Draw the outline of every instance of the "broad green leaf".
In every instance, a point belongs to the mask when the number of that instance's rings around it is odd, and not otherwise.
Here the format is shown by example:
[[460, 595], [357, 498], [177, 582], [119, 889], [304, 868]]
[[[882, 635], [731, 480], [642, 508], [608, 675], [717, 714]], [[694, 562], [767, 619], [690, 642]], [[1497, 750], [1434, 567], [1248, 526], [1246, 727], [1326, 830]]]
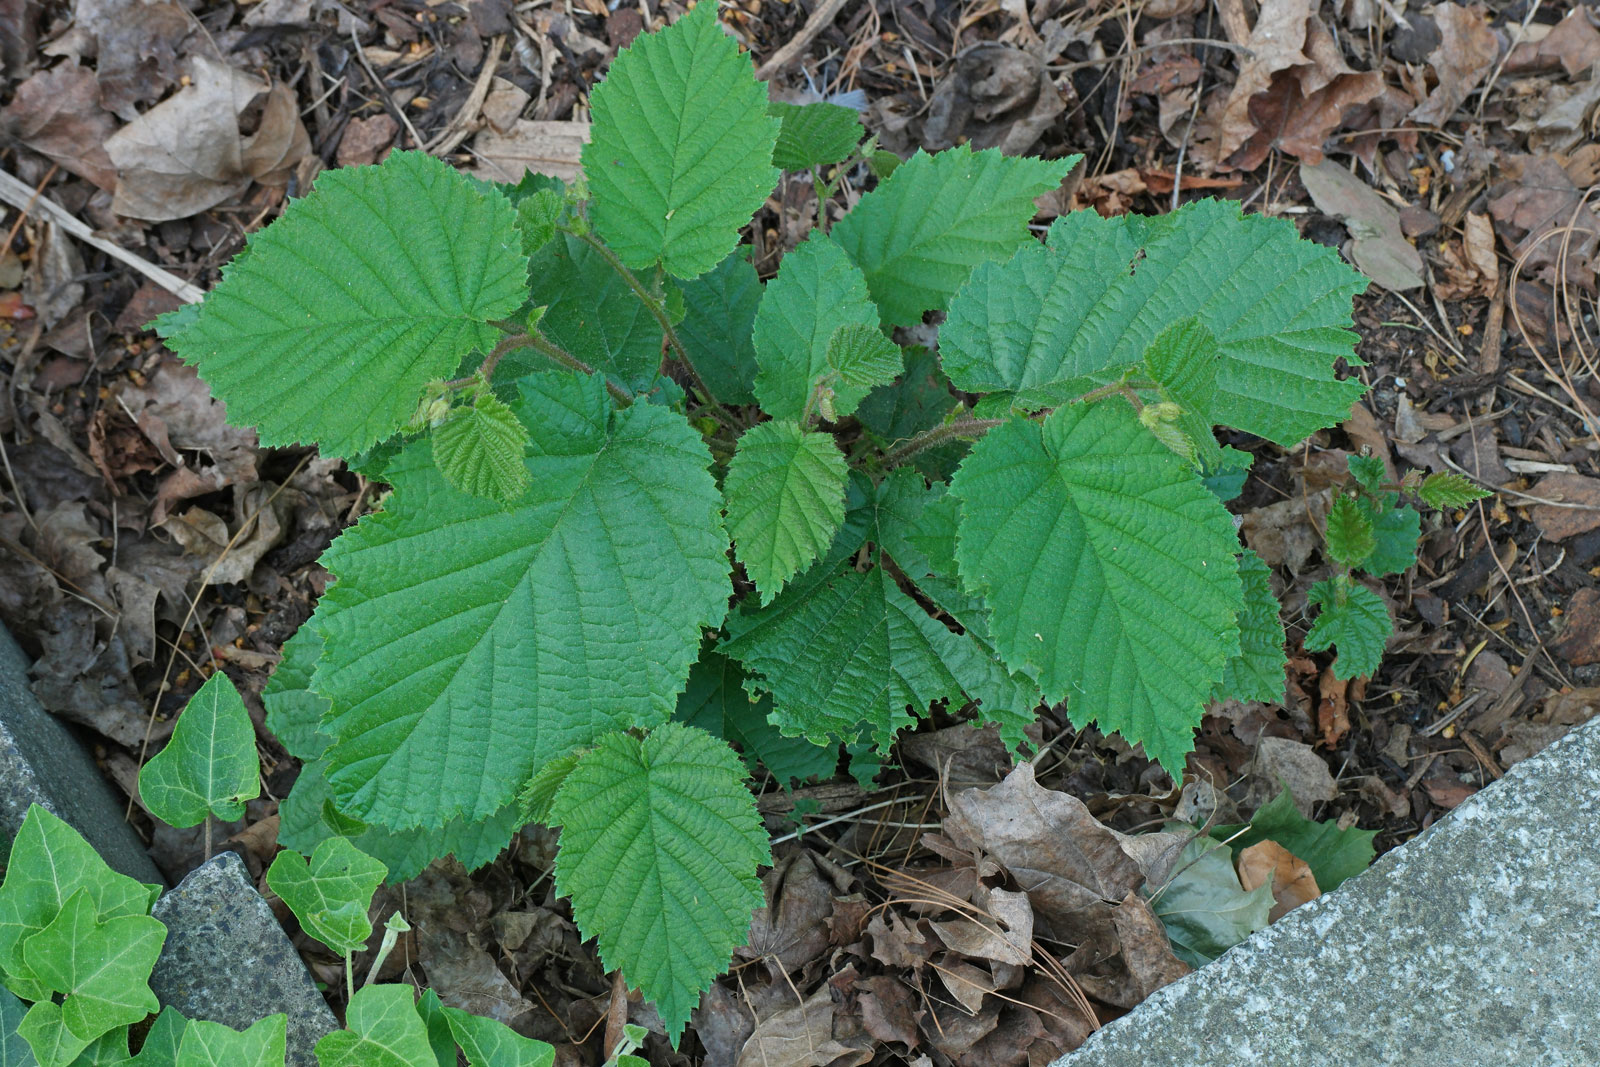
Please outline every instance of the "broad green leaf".
[[66, 1024], [62, 1005], [47, 999], [33, 1004], [19, 1024], [18, 1033], [28, 1045], [40, 1067], [69, 1067], [88, 1047], [91, 1042], [76, 1035]]
[[557, 791], [574, 768], [586, 750], [578, 750], [549, 761], [537, 771], [517, 797], [522, 819], [528, 823], [549, 824], [550, 812]]
[[1248, 824], [1219, 825], [1212, 828], [1210, 834], [1215, 840], [1228, 843], [1236, 860], [1243, 849], [1263, 841], [1274, 841], [1310, 866], [1320, 890], [1325, 893], [1366, 869], [1375, 856], [1373, 841], [1378, 831], [1355, 828], [1340, 829], [1336, 820], [1314, 821], [1300, 814], [1288, 789], [1284, 788], [1273, 800], [1259, 809]]
[[[906, 350], [904, 371], [893, 384], [874, 389], [859, 403], [855, 416], [870, 432], [879, 445], [887, 449], [941, 423], [958, 405], [936, 356], [927, 350], [918, 347]], [[970, 447], [969, 442], [953, 439], [916, 453], [911, 462], [916, 469], [936, 480], [947, 480]]]
[[[845, 385], [864, 392], [893, 381], [902, 370], [902, 351], [877, 325], [862, 323], [849, 323], [838, 327], [830, 338], [826, 357], [828, 366], [837, 372], [839, 381]], [[855, 411], [856, 402], [847, 407], [837, 402], [834, 407], [840, 417]]]
[[62, 1020], [73, 1035], [87, 1044], [113, 1028], [138, 1022], [161, 1007], [147, 982], [168, 931], [161, 922], [148, 916], [126, 915], [97, 922], [95, 900], [88, 889], [79, 889], [68, 899], [50, 924], [21, 943], [25, 965], [43, 988], [66, 998], [60, 1004]]
[[757, 367], [752, 339], [753, 323], [764, 291], [754, 268], [740, 250], [735, 250], [711, 271], [680, 286], [686, 312], [676, 331], [700, 374], [720, 402], [738, 405], [755, 403], [754, 385]]
[[153, 815], [174, 827], [195, 826], [211, 815], [226, 823], [243, 817], [246, 801], [260, 795], [260, 766], [253, 725], [240, 695], [224, 671], [218, 670], [201, 686], [181, 712], [167, 746], [141, 768], [138, 776], [140, 797]]
[[408, 421], [427, 382], [450, 376], [473, 348], [489, 351], [499, 332], [488, 323], [512, 314], [525, 300], [526, 261], [521, 253], [514, 209], [501, 194], [480, 192], [446, 164], [422, 153], [396, 151], [381, 166], [340, 168], [320, 175], [310, 196], [290, 202], [282, 217], [251, 239], [249, 257], [235, 260], [204, 304], [195, 324], [172, 339], [175, 352], [198, 369], [234, 424], [255, 426], [264, 446], [316, 442], [324, 455], [349, 456], [390, 435]]
[[290, 848], [279, 853], [266, 874], [267, 885], [286, 903], [307, 933], [340, 955], [351, 955], [364, 947], [373, 930], [368, 915], [373, 895], [388, 872], [384, 864], [360, 851], [344, 837], [334, 837], [319, 843], [309, 860]]
[[330, 782], [345, 813], [397, 829], [441, 825], [460, 814], [475, 822], [495, 814], [539, 766], [613, 728], [649, 727], [670, 717], [705, 628], [721, 624], [730, 592], [720, 496], [708, 471], [709, 452], [681, 415], [649, 403], [614, 412], [599, 377], [562, 374], [529, 376], [515, 409], [531, 434], [528, 463], [533, 488], [514, 505], [505, 509], [452, 491], [436, 473], [425, 442], [394, 460], [386, 477], [394, 488], [385, 509], [344, 532], [323, 558], [337, 580], [326, 592], [314, 620], [327, 643], [314, 683], [333, 703], [322, 727], [338, 739], [328, 750]]
[[442, 1003], [434, 990], [428, 988], [417, 1001], [416, 1010], [425, 1025], [429, 1043], [437, 1060], [438, 1067], [457, 1067], [458, 1059], [456, 1042]]
[[1027, 245], [1007, 262], [980, 267], [952, 304], [939, 346], [946, 370], [959, 388], [975, 392], [1014, 391], [1038, 404], [1052, 405], [1115, 377], [1142, 358], [1151, 342], [1172, 324], [1193, 315], [1212, 333], [1220, 351], [1211, 419], [1289, 445], [1345, 417], [1364, 388], [1359, 381], [1334, 378], [1335, 360], [1355, 361], [1350, 301], [1367, 283], [1330, 249], [1302, 240], [1288, 220], [1242, 215], [1235, 204], [1203, 199], [1156, 219], [1129, 215], [1104, 220], [1093, 212], [1074, 212], [1053, 224], [1047, 246]]
[[[869, 297], [865, 278], [835, 242], [825, 235], [814, 231], [810, 237], [783, 258], [777, 277], [767, 285], [754, 321], [753, 344], [759, 369], [754, 389], [764, 411], [773, 418], [798, 420], [803, 416], [817, 380], [829, 374], [828, 349], [835, 332], [843, 324], [854, 323], [876, 326], [879, 314]], [[841, 382], [834, 387], [838, 411], [852, 410], [868, 390]]]
[[108, 1031], [95, 1040], [72, 1062], [71, 1067], [138, 1067], [138, 1062], [129, 1053], [129, 1026], [123, 1025]]
[[[662, 362], [662, 328], [620, 276], [595, 249], [578, 238], [561, 234], [531, 258], [529, 299], [545, 308], [537, 329], [569, 353], [629, 390], [642, 390], [654, 380]], [[530, 372], [549, 371], [554, 365], [547, 356], [528, 348], [508, 354], [495, 378], [509, 381]]]
[[1210, 692], [1239, 643], [1236, 619], [1244, 604], [1237, 566], [1238, 540], [1231, 516], [1185, 464], [1146, 432], [1122, 400], [1060, 408], [1042, 424], [1013, 419], [977, 442], [950, 485], [961, 507], [956, 556], [963, 586], [987, 600], [994, 643], [1011, 671], [1036, 675], [1047, 701], [1070, 699], [1068, 710], [1074, 723], [1118, 732], [1178, 777]]
[[557, 793], [551, 816], [563, 831], [554, 874], [559, 892], [571, 898], [574, 917], [585, 938], [595, 937], [605, 970], [620, 970], [658, 1008], [668, 1036], [675, 1045], [701, 992], [728, 966], [733, 948], [746, 942], [752, 911], [764, 900], [756, 868], [769, 862], [768, 841], [736, 753], [706, 732], [666, 722], [642, 741], [625, 732], [607, 734], [582, 758]]
[[523, 1037], [501, 1022], [445, 1005], [442, 1010], [455, 1040], [466, 1054], [469, 1067], [550, 1067], [554, 1062], [554, 1048], [545, 1042]]
[[315, 627], [303, 624], [283, 646], [283, 658], [273, 671], [262, 693], [266, 726], [292, 756], [305, 762], [319, 759], [331, 738], [319, 731], [320, 721], [328, 706], [327, 700], [309, 689], [317, 660], [322, 656], [322, 640]]
[[780, 175], [771, 162], [780, 123], [767, 115], [766, 88], [755, 80], [751, 61], [718, 23], [715, 3], [702, 3], [665, 30], [640, 37], [613, 60], [605, 80], [592, 91], [592, 139], [582, 152], [583, 169], [589, 185], [593, 226], [626, 265], [638, 269], [660, 263], [674, 277], [693, 278], [713, 268], [736, 246], [739, 231], [767, 199]]
[[793, 172], [841, 162], [850, 157], [862, 139], [864, 131], [858, 112], [851, 108], [820, 101], [804, 105], [776, 102], [769, 104], [770, 114], [779, 119], [781, 124], [773, 154], [773, 162], [780, 170]]
[[[1172, 870], [1176, 872], [1169, 882], [1152, 894], [1150, 886], [1143, 891], [1151, 898], [1151, 909], [1164, 925], [1174, 953], [1194, 968], [1202, 967], [1255, 932], [1266, 927], [1274, 900], [1270, 882], [1246, 893], [1235, 873], [1228, 849], [1202, 833], [1185, 846]], [[1174, 823], [1168, 829], [1195, 832], [1188, 824]]]
[[1376, 547], [1373, 520], [1352, 496], [1340, 495], [1333, 502], [1328, 513], [1325, 534], [1327, 551], [1331, 559], [1347, 567], [1360, 567]]
[[805, 432], [798, 423], [776, 419], [753, 427], [740, 437], [724, 483], [728, 526], [737, 556], [760, 593], [762, 602], [767, 604], [795, 574], [818, 558], [827, 548], [843, 520], [847, 471], [844, 457], [831, 435]]
[[176, 1008], [164, 1006], [147, 1033], [139, 1054], [133, 1057], [130, 1067], [176, 1067], [182, 1039], [189, 1021]]
[[1007, 258], [1028, 240], [1027, 225], [1036, 213], [1035, 198], [1057, 187], [1080, 157], [1051, 160], [1003, 156], [996, 148], [976, 153], [963, 145], [931, 156], [921, 151], [901, 165], [832, 229], [832, 236], [864, 273], [872, 296], [889, 325], [914, 325], [925, 311], [944, 308], [978, 264]]
[[1176, 426], [1193, 446], [1193, 460], [1201, 470], [1213, 470], [1221, 464], [1221, 450], [1213, 433], [1213, 416], [1219, 355], [1214, 335], [1198, 318], [1190, 317], [1173, 324], [1155, 338], [1144, 352], [1144, 362], [1153, 379], [1159, 384], [1161, 397], [1181, 407]]
[[74, 828], [35, 803], [28, 810], [12, 844], [4, 882], [0, 886], [0, 979], [15, 994], [29, 1001], [48, 1000], [50, 991], [34, 974], [24, 958], [22, 944], [56, 920], [66, 902], [79, 891], [87, 891], [94, 904], [94, 915], [100, 922], [130, 916], [147, 916], [162, 887], [142, 883], [112, 870]]
[[286, 1055], [286, 1014], [279, 1013], [262, 1018], [241, 1032], [219, 1023], [201, 1019], [191, 1020], [184, 1030], [175, 1067], [283, 1067]]
[[1348, 577], [1343, 575], [1317, 582], [1308, 592], [1308, 604], [1322, 609], [1305, 637], [1303, 646], [1309, 651], [1321, 651], [1335, 645], [1337, 654], [1333, 667], [1334, 675], [1341, 680], [1373, 674], [1379, 665], [1386, 644], [1393, 631], [1387, 608], [1381, 597]]
[[1421, 514], [1412, 507], [1400, 504], [1398, 492], [1383, 492], [1377, 499], [1363, 498], [1357, 502], [1371, 524], [1374, 541], [1374, 549], [1360, 565], [1361, 569], [1375, 576], [1383, 576], [1402, 573], [1417, 562], [1416, 551], [1421, 532]]
[[440, 1067], [430, 1042], [428, 1030], [418, 1012], [412, 987], [405, 984], [374, 984], [357, 990], [346, 1011], [346, 1029], [329, 1033], [316, 1043], [315, 1052], [320, 1067]]
[[1370, 493], [1377, 494], [1381, 492], [1381, 484], [1386, 476], [1386, 470], [1383, 460], [1375, 456], [1351, 455], [1347, 457], [1348, 469], [1357, 482], [1366, 488]]
[[299, 778], [281, 804], [278, 844], [309, 856], [322, 841], [337, 836], [347, 837], [359, 849], [387, 867], [386, 883], [397, 884], [415, 877], [434, 860], [450, 854], [469, 872], [492, 862], [524, 823], [513, 804], [506, 805], [487, 820], [472, 822], [458, 816], [441, 828], [420, 828], [399, 832], [361, 822], [338, 811], [325, 776], [326, 761], [318, 760], [303, 765]]
[[1418, 490], [1418, 497], [1429, 506], [1440, 509], [1462, 507], [1476, 500], [1492, 496], [1493, 492], [1477, 486], [1464, 476], [1448, 472], [1441, 472], [1428, 475]]
[[26, 1040], [18, 1032], [18, 1028], [27, 1012], [27, 1006], [4, 986], [0, 986], [0, 1067], [38, 1067], [38, 1062]]
[[1222, 678], [1213, 689], [1210, 700], [1253, 700], [1280, 704], [1285, 696], [1286, 675], [1285, 631], [1280, 618], [1280, 604], [1272, 590], [1269, 567], [1254, 551], [1246, 548], [1239, 555], [1239, 572], [1244, 594], [1244, 606], [1237, 619], [1240, 632], [1240, 651], [1228, 661]]
[[773, 704], [770, 694], [753, 701], [745, 688], [746, 676], [737, 663], [716, 652], [707, 649], [691, 671], [685, 692], [680, 696], [675, 719], [739, 746], [748, 764], [758, 760], [786, 791], [792, 782], [831, 777], [839, 764], [839, 746], [836, 738], [819, 745], [804, 737], [785, 737], [769, 720]]
[[432, 432], [432, 443], [435, 460], [446, 481], [461, 491], [504, 504], [512, 503], [528, 489], [531, 479], [523, 456], [529, 435], [511, 409], [491, 393], [483, 393], [469, 406], [457, 407], [445, 422]]

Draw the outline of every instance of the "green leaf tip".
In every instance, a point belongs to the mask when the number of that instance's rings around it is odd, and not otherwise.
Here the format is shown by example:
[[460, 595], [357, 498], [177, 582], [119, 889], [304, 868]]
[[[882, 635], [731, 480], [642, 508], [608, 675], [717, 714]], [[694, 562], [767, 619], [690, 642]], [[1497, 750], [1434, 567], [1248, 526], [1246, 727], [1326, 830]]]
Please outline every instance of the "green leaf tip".
[[767, 604], [788, 580], [824, 553], [843, 520], [847, 474], [845, 459], [831, 435], [805, 432], [796, 422], [774, 420], [747, 430], [739, 440], [724, 485], [729, 531], [734, 541], [736, 554]]
[[179, 717], [168, 744], [139, 771], [140, 797], [153, 815], [174, 827], [195, 826], [211, 815], [226, 823], [243, 817], [246, 801], [260, 796], [260, 768], [253, 725], [239, 692], [224, 671], [218, 669], [191, 698]]
[[447, 420], [432, 432], [434, 459], [447, 482], [464, 492], [506, 504], [512, 503], [527, 491], [532, 481], [523, 456], [530, 437], [511, 408], [486, 390], [470, 404], [453, 410]]
[[773, 154], [773, 162], [781, 170], [791, 172], [843, 162], [855, 151], [865, 133], [859, 115], [854, 109], [823, 101], [802, 105], [780, 102], [770, 103], [769, 111], [781, 124]]
[[1493, 491], [1475, 485], [1464, 476], [1450, 472], [1440, 472], [1429, 475], [1417, 490], [1418, 497], [1429, 506], [1440, 509], [1463, 507], [1471, 502], [1493, 496]]

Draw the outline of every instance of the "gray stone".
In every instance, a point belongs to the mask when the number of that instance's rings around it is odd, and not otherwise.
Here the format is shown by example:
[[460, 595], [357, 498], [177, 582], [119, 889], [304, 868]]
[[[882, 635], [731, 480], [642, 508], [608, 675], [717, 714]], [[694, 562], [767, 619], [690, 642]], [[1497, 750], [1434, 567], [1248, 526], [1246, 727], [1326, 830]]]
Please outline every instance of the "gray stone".
[[30, 689], [27, 658], [4, 627], [0, 625], [0, 860], [4, 859], [30, 805], [36, 803], [76, 828], [112, 868], [145, 883], [167, 884], [124, 817], [124, 807], [85, 750], [62, 723], [43, 709]]
[[1595, 1067], [1600, 1061], [1600, 859], [1600, 720], [1580, 727], [1466, 801], [1422, 836], [1381, 857], [1368, 871], [1295, 911], [1195, 973], [1158, 991], [1134, 1011], [1108, 1025], [1054, 1067], [1189, 1067], [1293, 1064], [1297, 1067], [1459, 1067], [1513, 1064], [1519, 1067]]
[[204, 863], [156, 903], [152, 914], [168, 926], [168, 936], [149, 982], [161, 1003], [175, 1007], [187, 1017], [211, 1020], [242, 1030], [265, 1016], [287, 1012], [288, 1067], [316, 1067], [313, 1045], [325, 1034], [339, 1027], [302, 961], [264, 899], [253, 889], [240, 856], [226, 851]]

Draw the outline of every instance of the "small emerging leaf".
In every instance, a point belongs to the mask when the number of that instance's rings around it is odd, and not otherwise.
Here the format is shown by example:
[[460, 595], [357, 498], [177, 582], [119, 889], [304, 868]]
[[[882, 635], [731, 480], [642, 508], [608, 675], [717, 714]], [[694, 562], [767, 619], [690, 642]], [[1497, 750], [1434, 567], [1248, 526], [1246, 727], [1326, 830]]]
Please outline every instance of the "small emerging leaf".
[[386, 867], [351, 844], [347, 838], [333, 837], [319, 844], [309, 860], [290, 848], [280, 852], [267, 872], [267, 885], [290, 907], [308, 934], [343, 956], [361, 950], [373, 931], [367, 914], [375, 891], [387, 873]]
[[1144, 353], [1144, 362], [1152, 377], [1160, 386], [1161, 394], [1180, 408], [1174, 422], [1191, 445], [1188, 450], [1172, 449], [1204, 470], [1215, 469], [1221, 463], [1221, 449], [1213, 435], [1213, 410], [1220, 356], [1215, 337], [1199, 318], [1192, 316], [1174, 323], [1155, 338]]
[[529, 487], [532, 481], [523, 458], [529, 439], [528, 433], [509, 406], [490, 393], [484, 392], [471, 405], [454, 409], [446, 422], [433, 432], [433, 454], [441, 472], [450, 484], [466, 493], [506, 503], [516, 501]]
[[1421, 515], [1416, 509], [1399, 503], [1399, 494], [1391, 491], [1383, 493], [1376, 498], [1368, 497], [1359, 499], [1358, 503], [1371, 522], [1375, 547], [1360, 568], [1376, 577], [1402, 573], [1417, 562], [1416, 552], [1421, 530]]
[[1376, 494], [1380, 492], [1382, 483], [1386, 475], [1386, 470], [1383, 460], [1375, 456], [1363, 455], [1350, 455], [1347, 459], [1348, 469], [1357, 482], [1365, 488], [1369, 493]]
[[549, 824], [550, 812], [556, 793], [583, 755], [585, 750], [578, 750], [548, 761], [538, 770], [518, 797], [521, 816], [525, 823]]
[[835, 104], [821, 101], [803, 105], [775, 102], [769, 104], [769, 113], [780, 120], [781, 124], [773, 154], [773, 162], [781, 170], [791, 172], [842, 162], [850, 156], [862, 139], [864, 131], [858, 111]]
[[1418, 497], [1429, 506], [1440, 509], [1461, 507], [1476, 500], [1493, 496], [1492, 492], [1475, 485], [1464, 476], [1449, 472], [1441, 472], [1428, 475], [1418, 490]]
[[1341, 680], [1373, 674], [1379, 665], [1386, 644], [1393, 631], [1386, 605], [1378, 595], [1345, 575], [1317, 582], [1308, 592], [1308, 603], [1322, 609], [1304, 640], [1304, 648], [1313, 651], [1321, 651], [1337, 644], [1337, 657], [1332, 665], [1335, 676]]
[[766, 603], [796, 574], [824, 553], [843, 520], [847, 471], [845, 459], [831, 435], [805, 432], [796, 422], [775, 420], [760, 424], [742, 434], [728, 468], [724, 489], [729, 529], [738, 557]]
[[1334, 560], [1350, 568], [1360, 567], [1376, 547], [1372, 520], [1353, 497], [1341, 495], [1334, 500], [1327, 517], [1326, 538], [1328, 554]]
[[194, 694], [180, 715], [167, 746], [139, 771], [140, 796], [153, 815], [174, 827], [195, 826], [211, 815], [226, 823], [243, 817], [246, 801], [260, 796], [260, 767], [253, 726], [246, 708], [231, 679], [219, 668]]
[[557, 232], [557, 226], [565, 207], [565, 199], [562, 193], [553, 189], [540, 189], [516, 202], [519, 229], [522, 235], [522, 247], [524, 255], [531, 256], [552, 240]]
[[[850, 323], [837, 327], [829, 341], [826, 358], [828, 365], [835, 370], [844, 384], [864, 391], [892, 382], [902, 369], [902, 351], [877, 325], [863, 323]], [[853, 402], [837, 409], [840, 416], [851, 414], [857, 405]]]
[[258, 1020], [242, 1032], [222, 1024], [202, 1019], [191, 1020], [184, 1030], [175, 1067], [282, 1067], [286, 1054], [286, 1014], [278, 1013]]

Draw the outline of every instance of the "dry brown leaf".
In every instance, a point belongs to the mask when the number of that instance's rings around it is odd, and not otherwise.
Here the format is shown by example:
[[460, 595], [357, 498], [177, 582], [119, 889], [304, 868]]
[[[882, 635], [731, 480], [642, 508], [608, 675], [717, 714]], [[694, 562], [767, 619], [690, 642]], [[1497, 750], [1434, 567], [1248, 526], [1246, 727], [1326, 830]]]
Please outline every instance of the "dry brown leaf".
[[1358, 453], [1377, 457], [1383, 461], [1387, 480], [1392, 481], [1398, 480], [1386, 436], [1368, 407], [1360, 402], [1352, 405], [1350, 417], [1339, 425], [1351, 440]]
[[986, 912], [984, 919], [960, 918], [943, 922], [930, 922], [931, 928], [947, 947], [963, 956], [1022, 966], [1032, 963], [1033, 913], [1026, 894], [980, 887], [976, 904]]
[[1248, 511], [1244, 514], [1241, 528], [1247, 544], [1271, 566], [1285, 566], [1292, 572], [1299, 573], [1310, 556], [1321, 544], [1320, 530], [1326, 522], [1327, 510], [1331, 502], [1331, 491], [1324, 490], [1302, 499], [1297, 498], [1285, 500]]
[[16, 88], [13, 100], [0, 114], [0, 133], [6, 133], [73, 173], [110, 192], [116, 186], [116, 170], [103, 145], [117, 125], [111, 115], [100, 105], [98, 81], [90, 70], [73, 62], [37, 73]]
[[1297, 807], [1303, 815], [1310, 817], [1316, 803], [1330, 801], [1338, 795], [1337, 785], [1324, 759], [1308, 745], [1291, 739], [1264, 736], [1259, 739], [1254, 768], [1255, 773], [1275, 783], [1281, 782], [1288, 788]]
[[1491, 223], [1486, 215], [1470, 212], [1463, 217], [1464, 234], [1461, 241], [1446, 241], [1439, 249], [1441, 272], [1435, 277], [1434, 293], [1442, 300], [1449, 301], [1492, 296], [1498, 285], [1498, 262], [1495, 252], [1495, 237]]
[[1378, 71], [1356, 72], [1344, 63], [1342, 53], [1318, 17], [1308, 20], [1305, 49], [1311, 63], [1275, 73], [1268, 90], [1250, 99], [1247, 112], [1256, 129], [1245, 144], [1226, 160], [1231, 165], [1248, 171], [1260, 165], [1274, 147], [1311, 164], [1323, 160], [1323, 146], [1327, 139], [1384, 92], [1384, 79]]
[[1343, 221], [1351, 235], [1350, 258], [1358, 269], [1377, 284], [1392, 291], [1404, 291], [1421, 287], [1423, 265], [1420, 252], [1403, 237], [1397, 209], [1349, 171], [1331, 161], [1325, 160], [1316, 164], [1303, 164], [1300, 169], [1301, 178], [1318, 209]]
[[1021, 155], [1029, 150], [1065, 109], [1065, 104], [1037, 56], [1013, 45], [994, 41], [982, 41], [962, 51], [932, 95], [923, 128], [922, 145], [934, 151], [964, 142], [976, 149], [998, 147], [1004, 154]]
[[1590, 69], [1600, 58], [1600, 32], [1596, 31], [1585, 8], [1577, 5], [1567, 16], [1540, 39], [1519, 42], [1511, 50], [1504, 65], [1507, 74], [1550, 73], [1560, 69], [1572, 77]]
[[197, 29], [197, 21], [179, 4], [161, 0], [74, 0], [72, 28], [42, 49], [47, 55], [95, 59], [102, 104], [128, 122], [138, 116], [136, 105], [158, 100], [180, 77], [178, 59], [186, 38]]
[[1310, 866], [1274, 841], [1263, 841], [1242, 850], [1237, 860], [1237, 872], [1243, 889], [1248, 892], [1270, 883], [1275, 903], [1269, 912], [1269, 922], [1276, 922], [1294, 908], [1321, 895]]
[[1562, 541], [1600, 528], [1600, 480], [1576, 474], [1559, 473], [1546, 476], [1529, 492], [1531, 496], [1571, 506], [1560, 507], [1548, 504], [1537, 504], [1531, 510], [1531, 517], [1547, 540]]
[[878, 975], [857, 981], [859, 1004], [863, 1027], [872, 1038], [881, 1043], [893, 1041], [902, 1043], [914, 1050], [918, 1044], [917, 1023], [923, 1013], [914, 994], [903, 982], [890, 975]]
[[[1257, 128], [1249, 114], [1250, 99], [1269, 88], [1274, 74], [1308, 63], [1302, 49], [1306, 43], [1307, 23], [1312, 13], [1311, 0], [1265, 0], [1246, 40], [1236, 41], [1248, 50], [1219, 119], [1220, 144], [1216, 154], [1219, 159], [1229, 158], [1254, 135]], [[1238, 31], [1236, 26], [1227, 24], [1231, 36]]]
[[1433, 14], [1441, 35], [1441, 44], [1429, 54], [1429, 62], [1437, 78], [1437, 84], [1426, 99], [1412, 111], [1410, 117], [1417, 122], [1437, 126], [1444, 125], [1473, 90], [1492, 70], [1499, 55], [1500, 39], [1477, 10], [1452, 3], [1442, 3], [1435, 6]]
[[1123, 960], [1131, 985], [1130, 991], [1135, 1003], [1141, 1002], [1158, 989], [1190, 973], [1191, 967], [1173, 954], [1165, 928], [1143, 897], [1132, 891], [1112, 912]]
[[471, 148], [477, 162], [470, 173], [487, 181], [517, 183], [527, 171], [556, 177], [566, 181], [576, 180], [581, 175], [581, 153], [590, 136], [589, 123], [574, 121], [542, 121], [518, 119], [508, 133], [500, 133], [491, 127], [478, 132]]
[[1560, 635], [1551, 645], [1551, 650], [1575, 668], [1600, 663], [1600, 589], [1584, 588], [1576, 592], [1567, 604]]
[[948, 789], [976, 785], [988, 785], [1000, 781], [1012, 768], [1012, 755], [1000, 738], [998, 726], [991, 724], [981, 728], [968, 724], [960, 724], [933, 731], [912, 733], [901, 739], [900, 744], [906, 756], [938, 773]]
[[1317, 727], [1319, 743], [1330, 749], [1335, 748], [1351, 728], [1348, 713], [1348, 698], [1349, 680], [1336, 678], [1331, 665], [1318, 678], [1319, 699], [1317, 709]]
[[830, 947], [826, 922], [833, 910], [832, 887], [818, 871], [809, 853], [802, 850], [783, 859], [763, 878], [767, 904], [753, 913], [747, 945], [734, 951], [742, 959], [776, 958], [785, 971], [794, 971], [820, 957]]
[[737, 1063], [738, 1067], [823, 1067], [845, 1057], [838, 1067], [861, 1064], [871, 1059], [872, 1051], [852, 1048], [834, 1039], [833, 1030], [835, 1010], [829, 987], [824, 985], [803, 1003], [786, 1009], [759, 1021], [740, 1053]]

